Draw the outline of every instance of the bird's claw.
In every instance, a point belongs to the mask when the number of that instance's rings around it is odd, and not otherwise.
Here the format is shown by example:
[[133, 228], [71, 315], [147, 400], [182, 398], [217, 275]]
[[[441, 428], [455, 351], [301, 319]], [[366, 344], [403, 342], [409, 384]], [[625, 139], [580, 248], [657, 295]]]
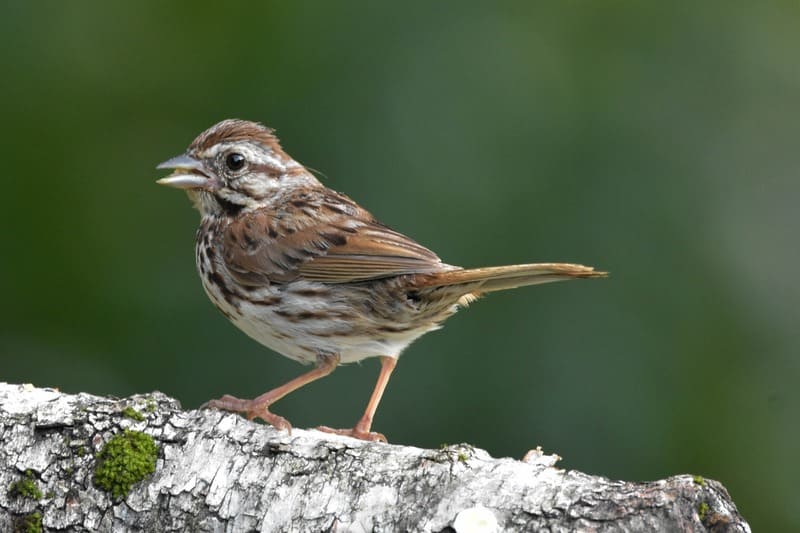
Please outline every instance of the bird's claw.
[[201, 409], [216, 409], [243, 414], [250, 421], [256, 418], [260, 418], [278, 430], [285, 430], [291, 435], [292, 424], [285, 418], [271, 412], [266, 404], [257, 402], [253, 400], [240, 399], [230, 395], [225, 395], [218, 399], [213, 399], [200, 406]]
[[388, 443], [388, 442], [385, 436], [381, 433], [363, 430], [356, 427], [348, 429], [337, 429], [326, 426], [318, 426], [316, 429], [323, 432], [346, 436], [367, 441]]

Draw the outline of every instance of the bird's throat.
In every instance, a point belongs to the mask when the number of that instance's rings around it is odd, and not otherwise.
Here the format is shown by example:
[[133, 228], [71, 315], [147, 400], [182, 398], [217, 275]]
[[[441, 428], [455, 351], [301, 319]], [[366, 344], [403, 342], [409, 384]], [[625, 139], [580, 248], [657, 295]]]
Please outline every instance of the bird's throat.
[[221, 215], [234, 216], [240, 213], [245, 206], [230, 201], [220, 196], [208, 191], [198, 190], [188, 190], [187, 193], [194, 207], [200, 212], [202, 216], [217, 215]]

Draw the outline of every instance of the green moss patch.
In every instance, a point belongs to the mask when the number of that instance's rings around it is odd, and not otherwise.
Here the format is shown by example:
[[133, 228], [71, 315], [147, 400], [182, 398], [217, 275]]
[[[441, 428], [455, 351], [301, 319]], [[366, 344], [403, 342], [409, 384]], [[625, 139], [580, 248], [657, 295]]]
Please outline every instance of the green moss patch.
[[705, 502], [703, 502], [698, 505], [697, 512], [698, 510], [698, 516], [701, 522], [704, 520], [706, 516], [709, 511], [709, 505]]
[[36, 511], [17, 519], [15, 524], [14, 531], [16, 533], [42, 533], [42, 516], [40, 512]]
[[95, 470], [94, 484], [99, 488], [108, 492], [115, 498], [123, 498], [128, 494], [132, 486], [154, 472], [157, 458], [158, 449], [152, 437], [141, 432], [126, 430], [111, 439], [97, 455], [98, 464]]
[[9, 495], [35, 500], [38, 500], [42, 498], [42, 493], [37, 484], [34, 476], [31, 470], [26, 470], [25, 475], [23, 478], [11, 484], [9, 488]]
[[137, 421], [142, 421], [146, 418], [138, 411], [130, 406], [126, 406], [122, 411], [123, 416], [131, 419]]

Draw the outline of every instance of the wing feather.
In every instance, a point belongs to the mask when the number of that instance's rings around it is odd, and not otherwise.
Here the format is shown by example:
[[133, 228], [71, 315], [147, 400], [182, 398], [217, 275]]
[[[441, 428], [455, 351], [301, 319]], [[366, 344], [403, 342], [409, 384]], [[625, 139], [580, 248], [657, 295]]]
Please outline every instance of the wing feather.
[[226, 226], [223, 236], [227, 253], [224, 259], [229, 271], [241, 283], [254, 285], [303, 279], [328, 283], [350, 283], [416, 273], [431, 273], [454, 268], [442, 263], [435, 253], [402, 234], [385, 226], [345, 196], [331, 191], [315, 191], [297, 198], [285, 198], [277, 209], [262, 208], [236, 218]]

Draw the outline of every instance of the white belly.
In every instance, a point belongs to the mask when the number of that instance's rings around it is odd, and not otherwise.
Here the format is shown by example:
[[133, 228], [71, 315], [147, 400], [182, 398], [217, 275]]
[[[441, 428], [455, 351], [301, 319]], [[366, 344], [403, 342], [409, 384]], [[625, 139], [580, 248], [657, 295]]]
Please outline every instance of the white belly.
[[[369, 357], [386, 356], [397, 358], [404, 349], [416, 339], [428, 331], [439, 328], [436, 324], [430, 324], [423, 328], [392, 332], [377, 332], [369, 314], [361, 314], [349, 320], [335, 318], [338, 312], [352, 315], [352, 309], [347, 303], [315, 296], [295, 296], [283, 286], [273, 286], [261, 288], [248, 294], [249, 298], [231, 302], [216, 285], [211, 285], [204, 280], [204, 289], [216, 306], [240, 329], [253, 339], [282, 355], [303, 363], [316, 363], [320, 354], [338, 354], [342, 363], [356, 362]], [[321, 285], [311, 282], [293, 282], [293, 288], [313, 288]], [[280, 305], [252, 304], [249, 300], [266, 302], [280, 298]], [[318, 311], [328, 317], [310, 316]]]

